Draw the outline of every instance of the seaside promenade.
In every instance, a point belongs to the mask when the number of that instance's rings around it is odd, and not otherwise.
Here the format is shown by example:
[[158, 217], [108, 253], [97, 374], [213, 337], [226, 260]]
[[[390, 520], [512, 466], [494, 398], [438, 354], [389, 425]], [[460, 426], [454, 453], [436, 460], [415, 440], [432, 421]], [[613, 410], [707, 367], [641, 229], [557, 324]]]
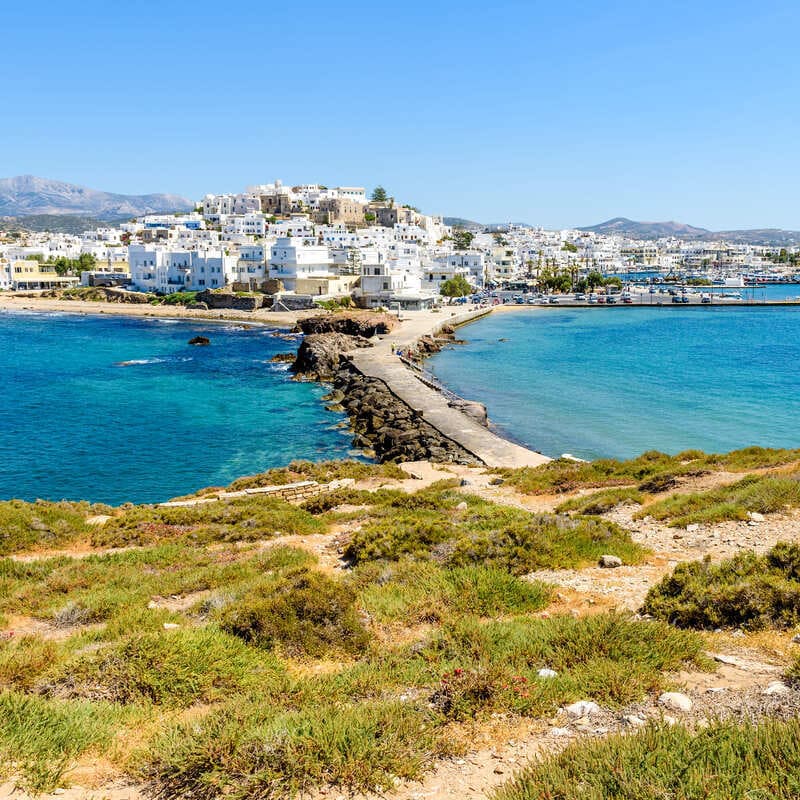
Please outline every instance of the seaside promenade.
[[383, 381], [394, 395], [420, 414], [424, 420], [445, 436], [455, 442], [489, 467], [509, 467], [538, 466], [549, 461], [548, 457], [502, 438], [466, 414], [451, 405], [446, 395], [426, 384], [413, 370], [406, 366], [396, 352], [410, 350], [422, 336], [437, 334], [444, 325], [457, 326], [462, 325], [491, 313], [491, 309], [482, 308], [461, 312], [443, 310], [439, 312], [406, 312], [396, 330], [380, 338], [374, 347], [352, 351], [349, 355], [353, 364], [363, 375]]

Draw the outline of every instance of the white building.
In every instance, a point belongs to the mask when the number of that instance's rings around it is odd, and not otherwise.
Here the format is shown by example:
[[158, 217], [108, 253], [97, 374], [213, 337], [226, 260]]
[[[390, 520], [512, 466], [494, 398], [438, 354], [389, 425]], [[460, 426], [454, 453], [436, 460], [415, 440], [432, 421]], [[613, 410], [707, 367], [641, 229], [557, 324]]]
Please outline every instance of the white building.
[[139, 290], [167, 294], [179, 291], [198, 291], [221, 288], [232, 282], [237, 274], [237, 255], [227, 255], [222, 249], [209, 249], [201, 251], [189, 250], [180, 250], [153, 245], [133, 245], [128, 248], [132, 284]]

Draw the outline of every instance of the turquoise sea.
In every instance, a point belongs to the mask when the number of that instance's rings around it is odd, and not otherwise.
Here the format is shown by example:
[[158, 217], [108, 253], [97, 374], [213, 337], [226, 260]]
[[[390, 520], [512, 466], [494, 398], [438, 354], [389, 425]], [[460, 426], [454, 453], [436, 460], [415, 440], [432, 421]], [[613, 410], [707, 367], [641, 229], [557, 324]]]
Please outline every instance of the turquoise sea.
[[567, 452], [583, 458], [631, 457], [652, 448], [671, 453], [690, 448], [719, 452], [750, 445], [800, 448], [800, 308], [631, 308], [605, 309], [535, 309], [496, 314], [460, 329], [458, 334], [469, 342], [436, 354], [426, 366], [462, 397], [483, 401], [496, 428], [528, 446], [553, 457]]
[[[210, 485], [225, 485], [237, 477], [284, 464], [295, 458], [318, 460], [346, 457], [351, 443], [346, 431], [337, 426], [345, 416], [326, 411], [320, 399], [327, 389], [316, 384], [292, 382], [286, 364], [269, 364], [271, 356], [296, 349], [298, 343], [281, 340], [264, 327], [64, 314], [0, 313], [0, 499], [86, 499], [111, 503], [160, 501]], [[189, 347], [188, 340], [199, 333], [212, 339], [209, 347]]]

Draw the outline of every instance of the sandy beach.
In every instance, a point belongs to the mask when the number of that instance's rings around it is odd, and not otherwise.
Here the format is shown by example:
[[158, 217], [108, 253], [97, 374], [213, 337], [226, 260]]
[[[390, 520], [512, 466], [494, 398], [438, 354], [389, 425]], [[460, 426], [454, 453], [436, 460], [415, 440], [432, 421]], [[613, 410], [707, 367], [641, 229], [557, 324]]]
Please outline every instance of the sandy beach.
[[210, 310], [189, 309], [181, 306], [155, 306], [147, 304], [134, 304], [71, 300], [4, 294], [0, 294], [0, 312], [7, 311], [17, 312], [23, 311], [72, 313], [86, 315], [102, 315], [115, 316], [161, 318], [214, 321], [238, 321], [272, 325], [278, 327], [293, 327], [299, 319], [325, 312], [320, 311], [274, 312], [264, 309], [253, 312], [249, 312], [230, 309]]

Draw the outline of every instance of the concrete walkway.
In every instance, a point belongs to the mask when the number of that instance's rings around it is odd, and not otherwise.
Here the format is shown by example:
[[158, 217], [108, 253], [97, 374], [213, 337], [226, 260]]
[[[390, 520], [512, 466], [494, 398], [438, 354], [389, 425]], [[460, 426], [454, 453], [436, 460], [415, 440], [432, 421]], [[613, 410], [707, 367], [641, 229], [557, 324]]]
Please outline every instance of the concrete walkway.
[[509, 467], [538, 466], [549, 461], [547, 457], [504, 439], [457, 409], [451, 408], [445, 395], [428, 386], [393, 353], [393, 348], [405, 351], [410, 348], [424, 335], [435, 335], [445, 325], [457, 326], [486, 315], [491, 311], [485, 308], [461, 312], [442, 311], [438, 312], [404, 312], [399, 328], [382, 338], [375, 347], [360, 349], [349, 354], [353, 364], [363, 375], [382, 380], [395, 395], [413, 409], [419, 412], [425, 421], [490, 467]]

